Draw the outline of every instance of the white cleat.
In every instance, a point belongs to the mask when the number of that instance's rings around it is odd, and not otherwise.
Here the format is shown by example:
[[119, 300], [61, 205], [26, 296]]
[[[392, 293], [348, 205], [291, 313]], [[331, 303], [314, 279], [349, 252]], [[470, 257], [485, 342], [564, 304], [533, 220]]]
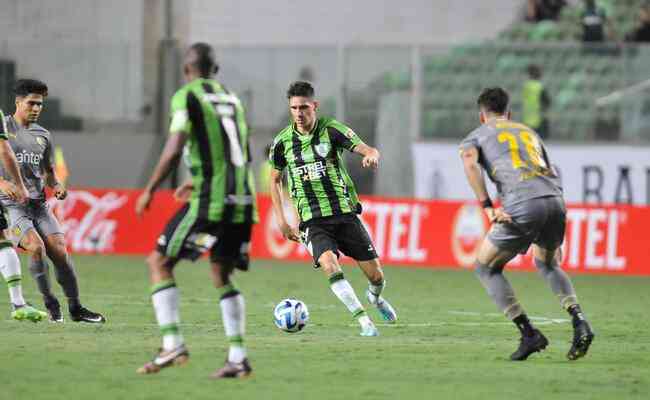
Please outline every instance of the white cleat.
[[394, 309], [384, 298], [380, 296], [376, 296], [368, 290], [366, 292], [366, 296], [369, 303], [375, 305], [382, 316], [383, 319], [388, 323], [395, 323], [397, 319], [396, 313]]
[[361, 330], [360, 336], [367, 337], [371, 337], [378, 336], [379, 334], [377, 329], [374, 324], [370, 323], [363, 326], [362, 327], [362, 332]]

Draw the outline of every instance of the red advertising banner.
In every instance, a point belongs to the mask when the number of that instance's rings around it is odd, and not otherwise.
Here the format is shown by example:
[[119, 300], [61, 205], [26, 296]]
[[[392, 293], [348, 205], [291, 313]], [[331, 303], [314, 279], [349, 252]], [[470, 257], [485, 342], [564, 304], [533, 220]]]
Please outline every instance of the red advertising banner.
[[[385, 265], [411, 265], [429, 268], [444, 267], [471, 267], [474, 260], [475, 250], [489, 228], [481, 208], [473, 203], [430, 201], [373, 197], [363, 197], [364, 212], [361, 218], [373, 239], [376, 249]], [[139, 190], [94, 190], [71, 190], [66, 201], [50, 200], [53, 210], [62, 223], [70, 249], [78, 253], [146, 254], [154, 248], [156, 240], [168, 220], [181, 205], [173, 199], [170, 191], [162, 191], [156, 194], [151, 209], [141, 220], [134, 214], [134, 206]], [[569, 205], [567, 216], [568, 221], [564, 249], [563, 267], [570, 272], [642, 275], [650, 275], [650, 266], [647, 262], [650, 250], [645, 228], [650, 225], [650, 208], [626, 206], [591, 206]], [[252, 257], [307, 261], [311, 259], [304, 246], [283, 239], [272, 212], [270, 198], [259, 195], [260, 222], [253, 230]], [[532, 270], [532, 256], [528, 254], [512, 260], [510, 268]]]

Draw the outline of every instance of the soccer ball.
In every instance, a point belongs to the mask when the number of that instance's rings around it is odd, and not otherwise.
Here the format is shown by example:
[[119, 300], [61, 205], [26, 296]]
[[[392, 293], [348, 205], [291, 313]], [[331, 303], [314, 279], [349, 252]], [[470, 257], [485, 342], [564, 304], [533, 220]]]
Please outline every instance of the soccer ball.
[[301, 301], [293, 298], [289, 298], [283, 300], [277, 304], [274, 310], [274, 321], [276, 326], [283, 331], [290, 333], [301, 331], [306, 325], [309, 319], [309, 313], [306, 305]]

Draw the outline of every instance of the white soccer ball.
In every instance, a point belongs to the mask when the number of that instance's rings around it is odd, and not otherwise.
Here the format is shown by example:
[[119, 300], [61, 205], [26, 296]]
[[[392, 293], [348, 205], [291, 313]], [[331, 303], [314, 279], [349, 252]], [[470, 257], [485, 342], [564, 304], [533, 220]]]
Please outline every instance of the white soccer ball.
[[289, 298], [283, 300], [277, 304], [274, 310], [274, 321], [276, 326], [283, 331], [290, 333], [301, 331], [306, 325], [309, 319], [309, 314], [307, 306], [301, 301], [293, 298]]

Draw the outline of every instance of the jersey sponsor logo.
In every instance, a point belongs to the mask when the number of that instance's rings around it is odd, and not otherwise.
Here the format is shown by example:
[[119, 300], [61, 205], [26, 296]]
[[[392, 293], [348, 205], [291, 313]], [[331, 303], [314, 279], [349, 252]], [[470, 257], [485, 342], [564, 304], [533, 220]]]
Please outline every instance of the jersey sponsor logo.
[[487, 229], [482, 208], [473, 204], [466, 204], [459, 208], [454, 219], [451, 238], [452, 250], [455, 259], [461, 266], [468, 267], [472, 266], [476, 258], [476, 254]]
[[301, 180], [305, 181], [318, 180], [326, 175], [326, 165], [321, 161], [311, 163], [307, 164], [297, 167], [293, 168], [292, 174], [299, 176]]
[[30, 164], [36, 166], [40, 165], [40, 164], [42, 157], [41, 155], [36, 153], [30, 152], [23, 150], [22, 152], [18, 153], [15, 154], [17, 159], [18, 163], [25, 164]]
[[328, 155], [330, 150], [330, 146], [329, 143], [320, 143], [314, 147], [317, 154], [324, 158]]
[[344, 133], [344, 137], [345, 136], [350, 139], [351, 139], [356, 135], [354, 131], [352, 129], [348, 128]]
[[46, 146], [46, 142], [47, 143], [45, 138], [38, 136], [37, 136], [35, 140], [41, 146]]
[[242, 195], [230, 194], [226, 196], [225, 201], [226, 204], [243, 205], [248, 205], [253, 204], [254, 200], [253, 196], [251, 195]]

